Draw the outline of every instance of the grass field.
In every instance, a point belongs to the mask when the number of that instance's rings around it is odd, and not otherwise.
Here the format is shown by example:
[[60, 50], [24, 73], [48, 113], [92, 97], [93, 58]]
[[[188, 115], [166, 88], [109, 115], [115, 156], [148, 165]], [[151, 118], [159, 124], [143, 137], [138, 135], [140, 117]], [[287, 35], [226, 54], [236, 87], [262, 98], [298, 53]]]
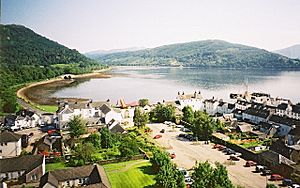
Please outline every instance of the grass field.
[[46, 164], [46, 172], [54, 170], [63, 169], [68, 168], [65, 164], [64, 162], [58, 162], [56, 163], [52, 163]]
[[37, 105], [38, 108], [44, 111], [49, 112], [55, 113], [58, 109], [58, 107], [54, 105]]
[[139, 160], [135, 161], [131, 161], [119, 163], [111, 164], [104, 165], [104, 167], [109, 179], [112, 186], [112, 188], [132, 188], [143, 187], [152, 188], [155, 183], [155, 174], [152, 173], [151, 163], [149, 161], [143, 160]]

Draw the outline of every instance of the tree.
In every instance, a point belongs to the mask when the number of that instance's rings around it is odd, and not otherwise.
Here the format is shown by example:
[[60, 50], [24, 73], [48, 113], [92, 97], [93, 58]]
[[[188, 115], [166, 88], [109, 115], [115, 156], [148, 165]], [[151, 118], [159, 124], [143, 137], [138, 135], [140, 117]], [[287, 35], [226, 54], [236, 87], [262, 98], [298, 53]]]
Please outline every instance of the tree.
[[277, 186], [273, 184], [267, 184], [266, 188], [277, 188]]
[[153, 170], [157, 173], [160, 169], [163, 166], [171, 162], [170, 158], [166, 152], [163, 152], [157, 149], [152, 152], [153, 153], [153, 157], [149, 159], [152, 164]]
[[161, 167], [156, 177], [155, 176], [156, 184], [159, 186], [157, 187], [172, 188], [181, 188], [185, 187], [184, 178], [183, 174], [178, 170], [177, 170], [175, 165], [170, 162]]
[[[92, 156], [95, 152], [95, 149], [92, 143], [78, 143], [75, 147], [73, 151], [73, 153], [75, 157], [78, 161], [83, 161], [84, 165], [87, 162], [91, 162], [92, 160]], [[77, 166], [76, 164], [75, 166]]]
[[191, 106], [186, 106], [182, 109], [183, 115], [183, 116], [182, 120], [187, 123], [192, 124], [193, 124], [194, 120], [194, 112]]
[[134, 121], [134, 125], [138, 127], [139, 128], [143, 127], [148, 123], [149, 119], [149, 115], [147, 113], [143, 113], [139, 107], [135, 108], [133, 120]]
[[149, 100], [147, 99], [140, 99], [138, 102], [141, 107], [146, 107], [144, 106], [149, 105]]
[[101, 147], [101, 137], [99, 133], [94, 133], [90, 135], [85, 139], [85, 141], [83, 142], [88, 143], [92, 143], [93, 145], [96, 149], [100, 149]]
[[107, 130], [109, 129], [105, 127], [100, 130], [101, 140], [101, 147], [103, 148], [107, 148], [105, 149], [113, 147], [114, 143], [113, 142], [113, 137], [109, 130]]
[[225, 167], [219, 163], [216, 163], [216, 168], [213, 168], [210, 163], [207, 161], [203, 163], [196, 163], [196, 166], [192, 175], [192, 180], [193, 178], [194, 182], [192, 185], [193, 188], [209, 188], [213, 187], [220, 188], [233, 188], [233, 185], [229, 179], [227, 171]]
[[74, 116], [73, 119], [70, 120], [67, 124], [69, 128], [70, 134], [71, 137], [73, 138], [77, 138], [81, 135], [87, 133], [87, 129], [85, 123], [81, 117], [79, 116]]
[[173, 121], [175, 118], [175, 107], [171, 105], [167, 105], [167, 106], [160, 104], [159, 104], [151, 111], [150, 115], [150, 119], [155, 122]]
[[139, 153], [139, 148], [138, 143], [134, 140], [130, 138], [128, 136], [124, 138], [120, 146], [119, 145], [119, 150], [121, 154], [122, 157], [125, 157], [130, 158]]
[[207, 141], [211, 136], [215, 128], [215, 122], [208, 114], [204, 112], [196, 111], [194, 115], [195, 115], [195, 119], [193, 124], [192, 125], [191, 129], [195, 136], [196, 136], [199, 138]]

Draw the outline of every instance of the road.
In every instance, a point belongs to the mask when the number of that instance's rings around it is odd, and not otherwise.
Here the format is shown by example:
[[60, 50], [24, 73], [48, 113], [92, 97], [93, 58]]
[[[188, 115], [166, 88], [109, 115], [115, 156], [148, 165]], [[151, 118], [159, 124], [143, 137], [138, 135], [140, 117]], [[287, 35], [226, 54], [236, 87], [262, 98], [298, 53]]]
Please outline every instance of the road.
[[[182, 133], [178, 128], [173, 129], [164, 124], [147, 124], [153, 130], [152, 135], [153, 136], [160, 134], [162, 135], [162, 138], [155, 140], [159, 145], [167, 149], [170, 153], [174, 152], [176, 154], [176, 158], [172, 160], [177, 164], [178, 167], [183, 167], [187, 169], [191, 169], [195, 165], [196, 161], [202, 162], [207, 161], [213, 164], [216, 162], [220, 162], [220, 163], [225, 165], [228, 171], [230, 180], [236, 185], [240, 185], [247, 188], [265, 188], [268, 181], [268, 177], [262, 176], [258, 173], [254, 173], [256, 167], [243, 167], [246, 162], [245, 160], [241, 159], [233, 164], [228, 161], [229, 156], [215, 149], [212, 149], [213, 144], [205, 144], [202, 142], [191, 142], [181, 138], [178, 138], [178, 134]], [[162, 129], [166, 129], [165, 133], [158, 133]]]
[[17, 101], [22, 107], [31, 111], [33, 111], [39, 115], [44, 114], [42, 113], [46, 113], [46, 112], [39, 109], [33, 107], [29, 104], [27, 103], [23, 100], [19, 98], [17, 98]]

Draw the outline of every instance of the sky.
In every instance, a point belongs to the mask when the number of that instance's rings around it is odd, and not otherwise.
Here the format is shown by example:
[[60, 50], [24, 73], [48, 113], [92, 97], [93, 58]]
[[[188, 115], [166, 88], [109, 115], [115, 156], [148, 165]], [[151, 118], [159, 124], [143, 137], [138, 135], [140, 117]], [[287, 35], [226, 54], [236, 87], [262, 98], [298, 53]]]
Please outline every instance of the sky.
[[169, 44], [211, 39], [218, 39], [230, 42], [243, 44], [265, 49], [272, 51], [300, 43], [300, 0], [2, 0], [1, 23], [6, 24], [21, 24], [52, 40], [83, 53], [96, 50], [120, 49], [134, 47], [155, 47]]

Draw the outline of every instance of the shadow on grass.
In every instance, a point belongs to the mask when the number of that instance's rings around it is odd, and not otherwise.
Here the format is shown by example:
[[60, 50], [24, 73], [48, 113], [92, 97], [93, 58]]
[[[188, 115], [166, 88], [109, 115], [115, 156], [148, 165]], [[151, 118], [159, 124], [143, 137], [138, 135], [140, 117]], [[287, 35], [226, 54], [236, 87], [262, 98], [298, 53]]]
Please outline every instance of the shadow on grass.
[[[144, 166], [138, 167], [144, 174], [151, 175], [155, 175], [155, 173], [154, 173], [151, 165], [149, 166]], [[158, 188], [158, 186], [154, 184], [152, 185], [144, 186], [144, 188]]]
[[154, 173], [151, 165], [147, 166], [144, 166], [138, 167], [144, 174], [153, 175], [155, 175], [155, 173]]

